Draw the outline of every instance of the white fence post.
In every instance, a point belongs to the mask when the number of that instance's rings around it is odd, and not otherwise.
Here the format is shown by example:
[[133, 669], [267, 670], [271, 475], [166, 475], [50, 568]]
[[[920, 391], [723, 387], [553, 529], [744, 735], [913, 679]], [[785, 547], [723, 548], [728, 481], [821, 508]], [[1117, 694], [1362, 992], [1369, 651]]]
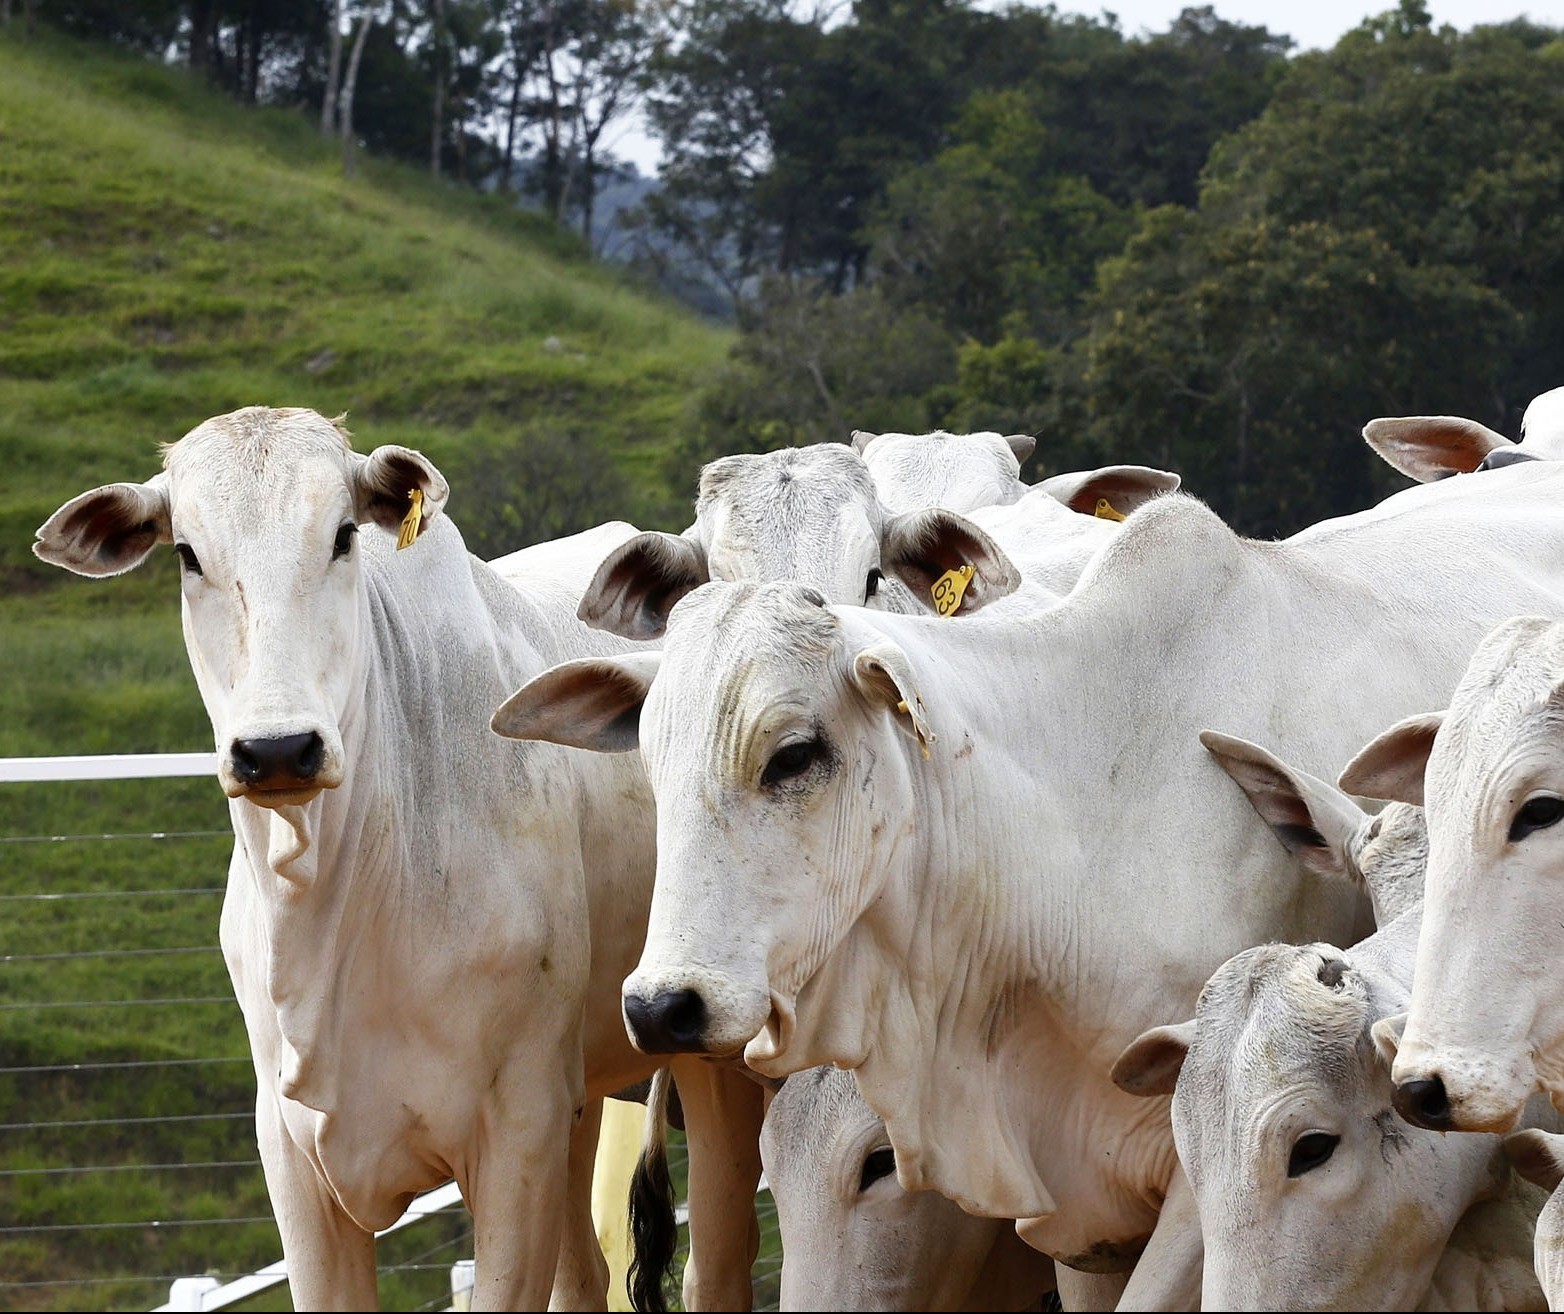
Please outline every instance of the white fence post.
[[452, 1299], [452, 1311], [470, 1311], [473, 1292], [475, 1285], [475, 1260], [464, 1259], [453, 1262], [450, 1272]]
[[171, 1284], [168, 1303], [163, 1308], [167, 1310], [183, 1312], [187, 1314], [199, 1314], [204, 1308], [203, 1300], [207, 1293], [217, 1290], [220, 1285], [218, 1279], [210, 1276], [177, 1278]]

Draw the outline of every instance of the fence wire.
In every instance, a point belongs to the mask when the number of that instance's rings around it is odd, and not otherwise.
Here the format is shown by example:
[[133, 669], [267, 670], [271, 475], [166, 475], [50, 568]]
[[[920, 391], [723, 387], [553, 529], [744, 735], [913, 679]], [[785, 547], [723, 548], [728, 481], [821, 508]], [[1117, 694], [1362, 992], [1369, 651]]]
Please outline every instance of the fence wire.
[[[223, 799], [159, 811], [161, 780], [113, 782], [120, 792], [139, 790], [134, 816], [165, 824], [161, 830], [97, 828], [53, 811], [39, 818], [0, 808], [0, 824], [27, 832], [0, 836], [0, 1006], [0, 1310], [152, 1309], [165, 1303], [177, 1279], [247, 1280], [255, 1290], [231, 1309], [288, 1309], [287, 1287], [255, 1279], [282, 1255], [254, 1139], [254, 1075], [242, 1022], [217, 944], [216, 874], [225, 870], [232, 840]], [[382, 1308], [449, 1309], [452, 1262], [472, 1257], [471, 1218], [458, 1204], [377, 1243]], [[763, 1241], [754, 1273], [757, 1309], [776, 1309], [781, 1255], [769, 1193], [757, 1197]], [[682, 1135], [670, 1137], [670, 1163], [681, 1195], [686, 1172]], [[671, 1306], [678, 1309], [678, 1276], [671, 1283]], [[681, 1226], [680, 1268], [688, 1244]]]

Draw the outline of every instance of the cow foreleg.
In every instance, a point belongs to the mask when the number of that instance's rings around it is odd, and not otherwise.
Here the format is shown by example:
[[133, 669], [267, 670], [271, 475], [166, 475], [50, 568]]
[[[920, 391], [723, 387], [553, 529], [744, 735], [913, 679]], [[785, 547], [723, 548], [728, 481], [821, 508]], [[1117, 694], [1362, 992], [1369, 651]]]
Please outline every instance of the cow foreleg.
[[520, 1109], [503, 1106], [492, 1111], [478, 1154], [457, 1176], [474, 1220], [475, 1281], [472, 1310], [540, 1310], [547, 1306], [561, 1257], [562, 1220], [570, 1188], [568, 1167], [574, 1122], [573, 1099], [563, 1082], [527, 1090], [527, 1099]]
[[1176, 1164], [1166, 1197], [1146, 1249], [1139, 1258], [1117, 1308], [1124, 1310], [1195, 1311], [1201, 1308], [1203, 1269], [1203, 1242], [1195, 1198], [1181, 1165]]
[[758, 1140], [764, 1113], [764, 1087], [738, 1069], [706, 1061], [686, 1059], [673, 1062], [674, 1078], [683, 1109], [689, 1154], [689, 1218], [690, 1252], [683, 1277], [683, 1299], [686, 1310], [750, 1310], [753, 1297], [751, 1271], [760, 1241], [753, 1199], [762, 1172]]
[[374, 1234], [357, 1226], [338, 1204], [315, 1169], [290, 1138], [283, 1125], [277, 1094], [263, 1084], [257, 1098], [257, 1133], [264, 1174], [281, 1239], [293, 1307], [298, 1310], [378, 1310]]
[[602, 1110], [602, 1101], [589, 1101], [570, 1138], [568, 1181], [558, 1266], [548, 1307], [551, 1311], [606, 1310], [609, 1270], [598, 1240], [592, 1209], [593, 1179]]

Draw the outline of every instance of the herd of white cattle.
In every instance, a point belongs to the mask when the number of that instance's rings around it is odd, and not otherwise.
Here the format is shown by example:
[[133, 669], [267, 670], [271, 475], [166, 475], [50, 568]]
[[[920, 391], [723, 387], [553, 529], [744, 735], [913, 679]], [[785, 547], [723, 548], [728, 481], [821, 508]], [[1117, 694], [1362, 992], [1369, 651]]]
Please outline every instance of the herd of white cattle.
[[[676, 1084], [689, 1143], [688, 1309], [748, 1309], [762, 1165], [779, 1206], [784, 1309], [1028, 1309], [1056, 1288], [1065, 1309], [1531, 1309], [1564, 1305], [1564, 1136], [1564, 916], [1564, 459], [1564, 388], [1533, 401], [1520, 443], [1454, 416], [1374, 420], [1364, 437], [1417, 486], [1279, 541], [1242, 539], [1170, 473], [1127, 465], [1021, 483], [1029, 437], [855, 433], [850, 442], [723, 458], [701, 470], [694, 523], [679, 536], [614, 523], [485, 563], [466, 552], [435, 465], [403, 446], [355, 453], [340, 425], [308, 410], [252, 407], [210, 419], [165, 449], [161, 473], [74, 496], [38, 530], [37, 555], [84, 576], [119, 575], [170, 543], [181, 560], [183, 629], [236, 832], [220, 936], [255, 1058], [258, 1141], [297, 1308], [375, 1308], [374, 1236], [417, 1194], [454, 1177], [474, 1215], [475, 1308], [604, 1309], [608, 1277], [590, 1213], [601, 1099], [665, 1070]], [[637, 1300], [657, 1306], [656, 1274], [641, 1273]]]

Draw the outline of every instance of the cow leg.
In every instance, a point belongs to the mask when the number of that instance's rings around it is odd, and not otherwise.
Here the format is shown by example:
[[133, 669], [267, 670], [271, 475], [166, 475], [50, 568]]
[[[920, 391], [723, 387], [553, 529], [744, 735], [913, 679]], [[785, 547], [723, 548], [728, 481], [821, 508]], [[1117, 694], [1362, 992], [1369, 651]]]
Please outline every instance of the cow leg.
[[764, 1087], [738, 1069], [700, 1060], [675, 1060], [672, 1067], [683, 1111], [689, 1154], [689, 1258], [684, 1269], [683, 1298], [686, 1310], [750, 1310], [753, 1298], [751, 1271], [760, 1240], [753, 1202], [762, 1171], [758, 1140], [764, 1111]]
[[567, 1187], [559, 1259], [549, 1304], [550, 1311], [606, 1310], [609, 1272], [597, 1238], [591, 1207], [595, 1158], [602, 1112], [602, 1101], [588, 1101], [570, 1139]]
[[299, 1310], [377, 1310], [378, 1304], [374, 1234], [359, 1228], [337, 1203], [314, 1168], [292, 1141], [283, 1125], [277, 1092], [263, 1082], [257, 1098], [257, 1134], [265, 1179], [280, 1234], [293, 1307]]
[[1082, 1311], [1111, 1311], [1117, 1308], [1130, 1278], [1131, 1273], [1095, 1273], [1080, 1271], [1056, 1262], [1055, 1275], [1061, 1309], [1067, 1312]]
[[[572, 1092], [565, 1081], [528, 1082], [500, 1077], [498, 1087], [517, 1089], [516, 1107], [501, 1103], [491, 1108], [475, 1157], [457, 1173], [474, 1221], [475, 1282], [472, 1310], [534, 1310], [546, 1308], [561, 1260], [562, 1221], [570, 1194], [570, 1150], [580, 1086]], [[564, 1052], [550, 1060], [543, 1045], [530, 1065], [537, 1072], [569, 1071]], [[574, 1060], [579, 1071], [579, 1047]]]
[[1176, 1164], [1169, 1188], [1150, 1240], [1136, 1264], [1118, 1307], [1125, 1310], [1196, 1311], [1201, 1307], [1203, 1268], [1203, 1244], [1196, 1202], [1181, 1164]]

